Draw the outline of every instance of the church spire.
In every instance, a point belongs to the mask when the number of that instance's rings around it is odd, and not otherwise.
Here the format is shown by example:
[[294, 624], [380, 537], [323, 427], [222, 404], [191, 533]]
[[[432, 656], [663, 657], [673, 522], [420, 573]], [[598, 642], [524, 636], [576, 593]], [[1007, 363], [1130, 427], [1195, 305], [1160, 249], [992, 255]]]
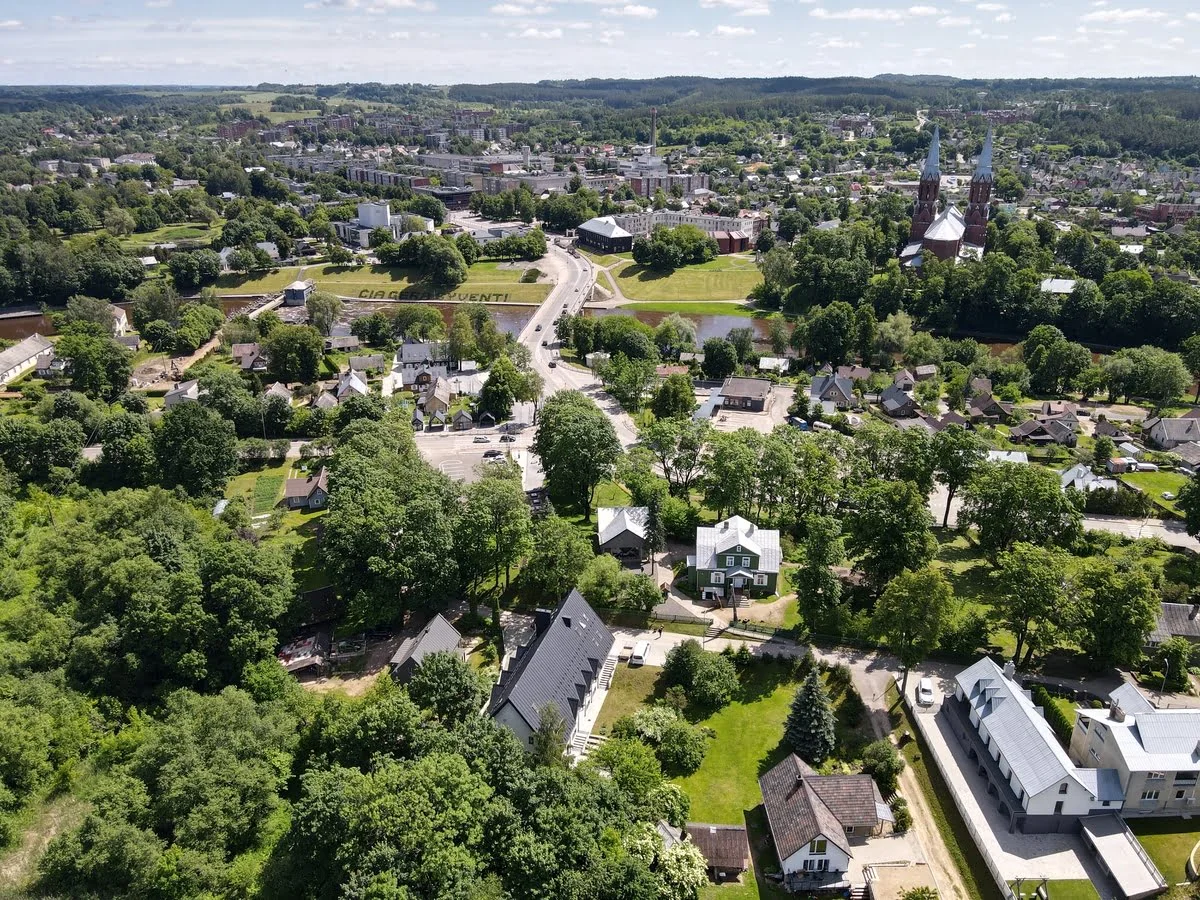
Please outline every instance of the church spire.
[[939, 128], [935, 125], [932, 140], [927, 158], [922, 171], [922, 178], [933, 178], [940, 177], [940, 139]]
[[990, 125], [982, 151], [978, 159], [977, 166], [974, 179], [981, 180], [992, 180], [993, 176], [992, 164], [993, 160], [993, 132]]

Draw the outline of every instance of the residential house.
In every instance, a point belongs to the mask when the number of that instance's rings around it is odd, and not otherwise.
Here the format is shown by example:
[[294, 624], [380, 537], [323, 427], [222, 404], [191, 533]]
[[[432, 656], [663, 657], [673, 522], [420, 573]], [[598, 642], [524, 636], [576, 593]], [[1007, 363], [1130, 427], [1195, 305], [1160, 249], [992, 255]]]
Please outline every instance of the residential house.
[[280, 397], [290, 404], [293, 399], [293, 393], [284, 383], [276, 382], [268, 386], [264, 392], [264, 397]]
[[324, 508], [328, 499], [328, 476], [326, 468], [322, 468], [317, 475], [300, 478], [288, 478], [285, 484], [284, 501], [289, 509], [306, 509], [310, 510]]
[[908, 392], [912, 391], [916, 383], [916, 378], [910, 370], [906, 369], [901, 369], [893, 376], [893, 384], [898, 387], [902, 391]]
[[1037, 417], [1043, 420], [1054, 419], [1068, 424], [1073, 428], [1077, 427], [1079, 423], [1077, 404], [1069, 401], [1049, 400], [1042, 403]]
[[360, 346], [360, 341], [358, 337], [353, 335], [332, 335], [324, 339], [324, 343], [326, 352], [345, 351], [350, 351], [357, 350]]
[[1002, 669], [986, 656], [955, 676], [955, 696], [946, 699], [941, 708], [967, 752], [989, 783], [989, 793], [995, 796], [1000, 812], [1009, 819], [1009, 829], [1035, 833], [1065, 830], [1060, 817], [1085, 817], [1097, 812], [1118, 810], [1123, 795], [1115, 769], [1079, 769], [1059, 743], [1042, 710], [1033, 703], [1030, 695], [1015, 679], [1015, 666], [1010, 662]]
[[349, 367], [352, 372], [381, 372], [385, 366], [385, 360], [383, 354], [376, 354], [364, 356], [354, 356], [349, 358]]
[[1124, 683], [1109, 695], [1110, 704], [1103, 709], [1078, 708], [1070, 745], [1070, 757], [1087, 771], [1115, 771], [1120, 790], [1118, 804], [1123, 815], [1194, 815], [1197, 808], [1197, 784], [1200, 777], [1200, 709], [1160, 709], [1152, 705], [1134, 684]]
[[773, 392], [773, 383], [764, 379], [758, 379], [733, 376], [725, 379], [719, 393], [722, 408], [745, 410], [756, 412], [763, 412]]
[[1160, 608], [1155, 628], [1147, 637], [1146, 645], [1152, 649], [1171, 637], [1183, 637], [1194, 643], [1200, 643], [1200, 603], [1176, 603], [1160, 602]]
[[353, 371], [340, 376], [336, 389], [336, 397], [339, 402], [351, 395], [367, 396], [369, 392], [369, 387], [361, 375]]
[[748, 868], [748, 843], [746, 827], [737, 825], [721, 825], [702, 823], [687, 823], [685, 829], [687, 838], [697, 847], [705, 858], [707, 873], [711, 881], [720, 882], [735, 879]]
[[912, 397], [897, 384], [893, 383], [880, 394], [880, 405], [884, 413], [893, 418], [905, 418], [910, 417], [915, 413], [916, 405]]
[[1068, 447], [1074, 447], [1077, 442], [1077, 437], [1073, 429], [1066, 423], [1056, 419], [1048, 419], [1044, 420], [1030, 419], [1012, 428], [1009, 436], [1012, 441], [1018, 443], [1029, 443], [1039, 445], [1047, 445], [1053, 443]]
[[124, 336], [129, 330], [129, 321], [126, 311], [122, 308], [113, 304], [108, 304], [108, 310], [113, 320], [112, 325], [113, 337], [118, 338]]
[[856, 406], [858, 401], [854, 391], [853, 381], [843, 376], [830, 374], [815, 376], [810, 385], [810, 400], [814, 403], [819, 403], [824, 411], [829, 414], [850, 409]]
[[438, 376], [429, 386], [421, 397], [420, 405], [427, 415], [432, 415], [439, 412], [444, 414], [448, 411], [451, 399], [450, 385], [447, 379]]
[[998, 423], [1007, 422], [1011, 419], [1014, 408], [1012, 403], [998, 400], [989, 391], [975, 395], [967, 404], [967, 414], [972, 422]]
[[795, 754], [790, 754], [758, 779], [768, 822], [786, 887], [792, 890], [831, 888], [844, 882], [853, 854], [852, 843], [862, 843], [867, 837], [881, 833], [891, 826], [893, 817], [872, 777], [866, 774], [821, 776]]
[[1083, 492], [1088, 492], [1098, 490], [1118, 490], [1117, 480], [1094, 474], [1090, 466], [1078, 464], [1060, 472], [1060, 484], [1064, 491], [1070, 488]]
[[200, 394], [199, 382], [194, 379], [179, 383], [164, 395], [164, 407], [169, 410], [176, 405], [187, 402], [194, 402], [198, 401]]
[[935, 364], [926, 364], [918, 366], [913, 369], [913, 373], [916, 381], [920, 382], [930, 380], [937, 377], [938, 369]]
[[763, 596], [775, 593], [782, 558], [778, 531], [760, 528], [743, 518], [734, 516], [711, 527], [698, 527], [696, 531], [696, 554], [687, 558], [689, 580], [698, 591], [702, 599], [723, 604], [725, 598], [733, 599], [744, 595]]
[[540, 725], [543, 710], [548, 706], [556, 709], [564, 724], [564, 738], [569, 745], [576, 733], [581, 715], [597, 686], [601, 670], [614, 645], [613, 635], [579, 592], [573, 589], [554, 611], [538, 610], [535, 616], [536, 635], [529, 645], [518, 648], [501, 672], [499, 682], [494, 686], [488, 707], [489, 717], [514, 732], [523, 747], [531, 747], [533, 734]]
[[416, 636], [405, 637], [390, 661], [390, 673], [398, 683], [405, 684], [410, 680], [414, 670], [429, 655], [440, 652], [452, 652], [465, 659], [465, 655], [460, 646], [462, 635], [438, 612]]
[[597, 539], [599, 552], [619, 555], [635, 554], [640, 558], [644, 552], [649, 512], [648, 507], [599, 507], [597, 511]]
[[328, 391], [323, 391], [312, 401], [312, 406], [317, 409], [328, 410], [338, 407], [339, 399], [332, 393]]
[[474, 419], [471, 413], [465, 409], [461, 409], [454, 413], [451, 419], [451, 424], [452, 430], [459, 431], [464, 431], [471, 430], [474, 426]]
[[1193, 441], [1175, 446], [1173, 450], [1181, 459], [1180, 471], [1190, 475], [1195, 474], [1200, 468], [1200, 443]]
[[969, 380], [967, 388], [967, 395], [973, 397], [982, 394], [990, 394], [994, 388], [991, 379], [983, 376], [976, 376]]
[[0, 352], [0, 387], [6, 387], [9, 383], [37, 367], [41, 357], [53, 354], [53, 342], [37, 333]]
[[38, 378], [50, 379], [69, 374], [71, 360], [57, 355], [53, 348], [37, 358], [35, 373]]
[[1171, 450], [1184, 443], [1200, 440], [1200, 418], [1184, 417], [1176, 418], [1151, 417], [1143, 422], [1143, 434], [1154, 447], [1164, 450]]
[[1115, 425], [1106, 418], [1101, 417], [1096, 420], [1093, 433], [1096, 438], [1102, 437], [1109, 437], [1115, 444], [1119, 444], [1131, 441], [1132, 439], [1129, 433]]
[[873, 373], [869, 367], [858, 365], [843, 365], [836, 368], [834, 374], [842, 378], [848, 379], [852, 382], [857, 381], [866, 381], [870, 379]]
[[257, 372], [266, 371], [268, 360], [266, 355], [258, 343], [234, 343], [231, 348], [231, 354], [235, 362], [242, 371]]

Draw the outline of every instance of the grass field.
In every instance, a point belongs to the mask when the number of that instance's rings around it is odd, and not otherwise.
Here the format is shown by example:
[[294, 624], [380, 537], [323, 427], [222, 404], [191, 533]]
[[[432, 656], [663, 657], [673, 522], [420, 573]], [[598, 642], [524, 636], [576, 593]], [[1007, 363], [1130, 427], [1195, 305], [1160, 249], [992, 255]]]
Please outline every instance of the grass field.
[[713, 315], [734, 316], [751, 318], [768, 315], [767, 313], [741, 303], [718, 301], [639, 301], [621, 305], [622, 310], [700, 315]]
[[[963, 615], [975, 611], [981, 611], [988, 615], [995, 604], [995, 586], [990, 577], [992, 567], [978, 549], [965, 537], [957, 533], [936, 529], [935, 534], [939, 542], [939, 548], [933, 564], [942, 569], [954, 590], [959, 607], [956, 614]], [[994, 628], [991, 635], [991, 644], [1010, 657], [1016, 648], [1015, 638], [1009, 631], [999, 628]]]
[[1124, 481], [1142, 490], [1154, 504], [1163, 507], [1172, 512], [1178, 512], [1175, 502], [1167, 500], [1162, 497], [1162, 492], [1170, 492], [1177, 496], [1188, 480], [1187, 476], [1175, 472], [1159, 471], [1157, 472], [1141, 472], [1131, 473], [1121, 476]]
[[122, 249], [129, 249], [148, 246], [155, 243], [189, 241], [208, 243], [219, 232], [222, 221], [217, 219], [212, 225], [201, 223], [182, 223], [165, 225], [153, 231], [124, 236], [119, 239]]
[[1200, 828], [1195, 821], [1173, 818], [1127, 819], [1130, 827], [1145, 850], [1170, 885], [1187, 880], [1186, 867], [1187, 860], [1193, 848], [1200, 839]]
[[349, 297], [382, 295], [386, 298], [417, 301], [476, 300], [532, 304], [541, 304], [553, 288], [551, 283], [520, 283], [522, 269], [501, 269], [495, 262], [476, 263], [470, 269], [467, 281], [450, 291], [431, 290], [414, 278], [412, 270], [379, 266], [340, 267], [334, 266], [285, 267], [256, 275], [224, 275], [217, 281], [217, 290], [222, 293], [242, 294], [269, 293], [279, 290], [301, 277], [314, 280], [318, 289]]
[[731, 257], [720, 257], [710, 262], [684, 267], [667, 274], [652, 271], [632, 262], [613, 270], [619, 288], [628, 299], [643, 301], [716, 301], [745, 299], [749, 293], [763, 279], [752, 261]]
[[605, 267], [611, 266], [623, 262], [628, 262], [632, 260], [632, 253], [608, 254], [602, 254], [580, 248], [580, 253], [595, 264]]
[[244, 500], [251, 516], [270, 512], [281, 497], [284, 483], [292, 464], [286, 461], [276, 465], [252, 469], [231, 478], [226, 487], [226, 497], [230, 499], [240, 498]]
[[[1047, 891], [1047, 900], [1099, 900], [1099, 895], [1093, 884], [1086, 878], [1076, 880], [1056, 880], [1048, 882]], [[1040, 883], [1031, 881], [1023, 884], [1021, 889], [1023, 894], [1030, 896]], [[1016, 885], [1014, 881], [1010, 886], [1016, 889]]]
[[622, 717], [633, 713], [640, 707], [652, 701], [655, 697], [657, 679], [662, 671], [661, 667], [651, 666], [632, 667], [621, 662], [614, 673], [611, 685], [596, 723], [596, 732], [607, 733], [613, 722]]

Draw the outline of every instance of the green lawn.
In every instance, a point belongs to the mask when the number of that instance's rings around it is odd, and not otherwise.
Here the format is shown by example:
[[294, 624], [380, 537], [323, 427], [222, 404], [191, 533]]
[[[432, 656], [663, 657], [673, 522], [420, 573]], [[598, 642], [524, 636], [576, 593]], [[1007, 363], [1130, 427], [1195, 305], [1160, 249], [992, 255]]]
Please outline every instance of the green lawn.
[[721, 257], [710, 262], [681, 268], [669, 273], [654, 272], [632, 262], [613, 270], [618, 285], [625, 296], [632, 300], [649, 301], [716, 301], [745, 299], [762, 278], [753, 262], [744, 259]]
[[1200, 825], [1194, 820], [1186, 820], [1174, 818], [1127, 819], [1130, 828], [1145, 850], [1169, 884], [1187, 881], [1186, 862], [1193, 848], [1200, 840]]
[[[1099, 900], [1099, 895], [1093, 884], [1087, 878], [1077, 880], [1056, 880], [1048, 882], [1047, 893], [1047, 900]], [[1031, 880], [1023, 883], [1021, 887], [1022, 894], [1031, 898], [1041, 882]], [[1016, 882], [1010, 882], [1010, 886], [1016, 889]]]
[[280, 291], [286, 285], [297, 279], [299, 272], [298, 267], [286, 267], [253, 274], [226, 274], [219, 276], [214, 286], [219, 294], [265, 294]]
[[270, 512], [281, 498], [286, 477], [284, 474], [272, 474], [268, 475], [261, 475], [254, 483], [252, 498], [252, 514], [260, 514]]
[[611, 685], [596, 723], [595, 731], [606, 734], [613, 722], [626, 715], [631, 715], [640, 707], [649, 703], [655, 697], [657, 681], [663, 669], [655, 666], [630, 667], [626, 662], [618, 663]]
[[741, 303], [714, 301], [676, 301], [644, 302], [640, 301], [621, 305], [622, 310], [700, 315], [717, 315], [753, 318], [767, 314]]
[[222, 220], [216, 220], [211, 226], [205, 223], [181, 223], [165, 225], [152, 231], [124, 236], [119, 239], [122, 249], [127, 250], [144, 247], [157, 243], [191, 241], [208, 244], [220, 230]]
[[[993, 568], [980, 551], [963, 535], [943, 529], [936, 529], [935, 534], [939, 542], [939, 548], [933, 564], [942, 569], [954, 590], [958, 605], [957, 616], [979, 611], [989, 616], [995, 603], [995, 586], [989, 575]], [[994, 625], [991, 637], [991, 644], [1009, 657], [1015, 652], [1016, 644], [1012, 633]]]
[[282, 495], [283, 484], [292, 466], [291, 462], [285, 461], [278, 464], [254, 468], [236, 475], [227, 482], [225, 496], [230, 499], [240, 498], [244, 500], [251, 515], [269, 512]]
[[610, 254], [602, 254], [581, 248], [578, 250], [582, 255], [599, 266], [606, 267], [622, 262], [632, 261], [632, 253]]
[[1156, 472], [1141, 472], [1131, 473], [1121, 476], [1123, 481], [1142, 490], [1154, 504], [1165, 508], [1173, 513], [1177, 511], [1175, 502], [1166, 500], [1162, 496], [1163, 492], [1169, 492], [1177, 496], [1188, 480], [1187, 476], [1175, 472], [1163, 471]]

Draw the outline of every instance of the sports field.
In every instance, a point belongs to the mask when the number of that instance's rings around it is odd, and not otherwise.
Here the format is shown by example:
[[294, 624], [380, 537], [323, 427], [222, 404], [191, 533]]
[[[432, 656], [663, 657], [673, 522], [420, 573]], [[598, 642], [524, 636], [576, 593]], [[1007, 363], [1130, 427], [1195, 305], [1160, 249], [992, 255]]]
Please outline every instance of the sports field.
[[705, 263], [687, 266], [667, 273], [652, 271], [632, 262], [611, 270], [622, 293], [631, 300], [646, 301], [722, 301], [746, 299], [751, 291], [762, 279], [753, 261], [746, 258], [727, 256]]

